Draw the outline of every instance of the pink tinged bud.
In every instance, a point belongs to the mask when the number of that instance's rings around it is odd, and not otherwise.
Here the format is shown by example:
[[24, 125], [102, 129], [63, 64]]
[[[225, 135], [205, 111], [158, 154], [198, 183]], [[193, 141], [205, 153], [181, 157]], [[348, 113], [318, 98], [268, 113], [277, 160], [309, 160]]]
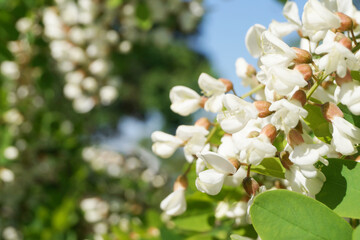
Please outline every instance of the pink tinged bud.
[[211, 122], [206, 118], [204, 117], [199, 119], [195, 122], [195, 126], [199, 126], [203, 127], [208, 130], [210, 128], [211, 124]]
[[360, 162], [360, 154], [355, 160], [356, 162]]
[[307, 81], [311, 80], [313, 72], [312, 73], [312, 69], [309, 64], [299, 64], [295, 65], [294, 69], [300, 72], [303, 76], [305, 81]]
[[280, 158], [281, 162], [285, 169], [286, 168], [288, 171], [290, 168], [293, 164], [289, 158], [289, 154], [290, 156], [289, 152], [285, 151], [282, 151], [280, 154]]
[[332, 81], [323, 81], [321, 84], [321, 86], [325, 89], [327, 89], [333, 84]]
[[181, 175], [179, 176], [178, 176], [173, 186], [173, 190], [175, 191], [181, 189], [186, 189], [188, 186], [188, 181], [186, 176], [185, 175]]
[[235, 158], [231, 158], [227, 160], [229, 160], [229, 161], [236, 169], [237, 171], [239, 169], [241, 165], [239, 161]]
[[339, 28], [336, 29], [341, 32], [347, 31], [352, 29], [353, 25], [353, 21], [350, 17], [345, 14], [340, 12], [336, 12], [335, 14], [340, 18], [340, 24], [341, 24]]
[[266, 125], [261, 131], [261, 134], [263, 134], [267, 136], [272, 143], [275, 140], [277, 133], [276, 127], [274, 125], [270, 124]]
[[227, 79], [223, 78], [219, 78], [219, 82], [220, 80], [226, 87], [226, 92], [227, 92], [233, 89], [233, 85], [231, 81]]
[[342, 78], [337, 75], [336, 74], [335, 81], [336, 79], [336, 84], [340, 86], [345, 83], [352, 82], [352, 78], [350, 70], [347, 70], [347, 72], [345, 76], [345, 77]]
[[312, 55], [307, 51], [306, 50], [295, 47], [292, 47], [292, 48], [295, 52], [296, 53], [296, 57], [293, 61], [297, 64], [310, 63], [312, 62]]
[[204, 108], [205, 104], [208, 99], [207, 97], [203, 96], [202, 96], [200, 100], [200, 103], [199, 104], [201, 108]]
[[304, 144], [304, 140], [301, 134], [301, 133], [294, 129], [291, 129], [288, 134], [287, 137], [288, 142], [290, 145], [290, 146], [294, 148], [294, 147], [302, 144], [303, 142]]
[[269, 108], [271, 105], [271, 103], [266, 101], [256, 101], [253, 103], [256, 108], [257, 109], [259, 113], [258, 112], [258, 117], [263, 118], [268, 116], [272, 114], [273, 112], [269, 110]]
[[343, 113], [337, 105], [333, 103], [329, 102], [327, 102], [321, 106], [322, 113], [325, 119], [330, 122], [336, 117], [343, 117], [344, 115]]
[[291, 100], [295, 100], [301, 103], [302, 107], [303, 106], [305, 105], [307, 100], [306, 99], [306, 95], [304, 91], [302, 90], [297, 90], [293, 95], [291, 99]]
[[246, 75], [249, 77], [257, 76], [256, 75], [257, 71], [256, 70], [253, 66], [249, 64], [247, 67], [246, 71]]
[[338, 33], [340, 32], [336, 33], [335, 39], [334, 40], [350, 50], [352, 50], [352, 41], [342, 33]]
[[255, 195], [259, 188], [259, 184], [252, 178], [250, 177], [245, 177], [242, 182], [243, 187], [247, 194], [251, 196], [251, 195]]
[[302, 134], [303, 133], [303, 129], [301, 121], [299, 121], [295, 128], [295, 129], [301, 133]]

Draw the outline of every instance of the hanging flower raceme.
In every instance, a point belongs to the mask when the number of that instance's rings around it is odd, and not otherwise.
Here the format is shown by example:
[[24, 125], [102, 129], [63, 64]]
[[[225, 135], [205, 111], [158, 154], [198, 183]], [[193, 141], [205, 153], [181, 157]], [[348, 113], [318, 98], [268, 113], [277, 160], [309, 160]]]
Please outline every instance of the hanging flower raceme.
[[[197, 175], [195, 186], [201, 192], [211, 195], [218, 195], [225, 185], [236, 187], [242, 184], [242, 200], [231, 207], [228, 200], [221, 200], [216, 210], [216, 218], [235, 218], [238, 223], [251, 222], [248, 214], [244, 222], [244, 206], [247, 201], [247, 213], [256, 196], [266, 190], [265, 186], [275, 186], [268, 189], [280, 188], [298, 192], [313, 198], [320, 192], [326, 180], [323, 169], [330, 169], [335, 158], [339, 159], [344, 157], [355, 160], [360, 142], [360, 130], [356, 115], [360, 115], [360, 86], [357, 80], [360, 68], [360, 46], [356, 37], [359, 32], [360, 13], [349, 0], [341, 1], [326, 1], [310, 0], [306, 3], [301, 20], [297, 5], [289, 0], [284, 6], [283, 13], [288, 22], [281, 23], [273, 20], [268, 29], [258, 23], [251, 27], [246, 34], [246, 47], [252, 56], [258, 58], [258, 69], [249, 64], [244, 58], [238, 58], [235, 64], [237, 74], [242, 80], [243, 86], [251, 86], [250, 92], [240, 96], [236, 95], [231, 82], [223, 78], [216, 79], [204, 73], [197, 79], [203, 95], [182, 86], [175, 86], [170, 92], [171, 109], [181, 115], [186, 116], [201, 108], [208, 112], [216, 113], [215, 122], [203, 121], [204, 125], [190, 126], [180, 126], [175, 136], [167, 137], [165, 141], [153, 144], [167, 144], [168, 152], [174, 152], [177, 147], [184, 146], [185, 157], [190, 165], [185, 175], [190, 171], [192, 162], [197, 156], [195, 170]], [[299, 47], [291, 47], [280, 38], [296, 30], [301, 38]], [[179, 207], [183, 197], [179, 192], [174, 205]], [[277, 181], [265, 175], [286, 178]], [[279, 169], [278, 173], [273, 173], [272, 169]], [[247, 96], [254, 100], [249, 103]]]

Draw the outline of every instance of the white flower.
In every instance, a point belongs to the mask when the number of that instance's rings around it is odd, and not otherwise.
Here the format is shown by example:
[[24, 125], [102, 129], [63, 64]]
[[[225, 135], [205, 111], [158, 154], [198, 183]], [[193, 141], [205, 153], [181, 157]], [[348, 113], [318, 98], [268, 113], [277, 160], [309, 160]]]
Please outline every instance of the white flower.
[[340, 102], [348, 107], [349, 110], [355, 115], [360, 115], [360, 86], [357, 82], [353, 81], [350, 82], [346, 83], [345, 83], [340, 86], [337, 86], [334, 93], [336, 100], [336, 102]]
[[180, 215], [186, 211], [185, 188], [178, 188], [180, 189], [176, 190], [170, 194], [161, 202], [160, 207], [167, 215], [174, 216]]
[[257, 117], [258, 112], [254, 106], [254, 105], [232, 94], [226, 94], [223, 100], [223, 105], [227, 109], [217, 114], [217, 120], [220, 124], [221, 128], [225, 131], [229, 133], [234, 133], [240, 130], [245, 127], [248, 121]]
[[241, 78], [242, 80], [242, 82], [241, 82], [244, 87], [251, 86], [252, 88], [258, 86], [256, 85], [260, 85], [255, 77], [256, 71], [250, 64], [248, 64], [244, 58], [238, 58], [235, 63], [236, 71], [237, 76]]
[[262, 42], [261, 37], [262, 33], [267, 29], [265, 27], [259, 24], [256, 24], [250, 28], [247, 32], [245, 39], [245, 42], [247, 49], [252, 56], [256, 58], [260, 57], [262, 53]]
[[206, 97], [208, 97], [207, 101], [205, 103], [204, 109], [207, 111], [215, 112], [219, 112], [221, 110], [222, 106], [222, 99], [225, 94], [226, 90], [226, 86], [220, 81], [216, 79], [205, 73], [203, 73], [199, 76], [198, 83], [203, 92]]
[[108, 105], [112, 103], [118, 96], [118, 92], [116, 88], [114, 86], [108, 85], [106, 86], [101, 87], [99, 92], [100, 100], [103, 105]]
[[213, 169], [209, 169], [199, 173], [198, 177], [196, 180], [195, 184], [198, 190], [204, 193], [206, 193], [210, 195], [217, 195], [220, 191], [223, 185], [225, 174], [217, 171]]
[[[328, 9], [317, 0], [309, 0], [304, 7], [304, 11], [302, 16], [303, 28], [303, 33], [305, 36], [309, 36], [311, 40], [320, 41], [319, 32], [321, 36], [322, 33], [330, 29], [340, 27], [340, 18]], [[316, 32], [319, 35], [315, 35]]]
[[354, 146], [355, 144], [359, 144], [360, 142], [360, 129], [344, 119], [345, 118], [338, 117], [334, 117], [332, 120], [333, 133], [332, 134], [333, 138], [331, 143], [335, 148], [336, 151], [344, 155], [351, 155], [357, 152], [356, 148]]
[[296, 58], [296, 54], [294, 50], [292, 49], [284, 42], [269, 31], [265, 31], [262, 35], [262, 42], [263, 54], [260, 59], [263, 64], [264, 65], [268, 67], [281, 65], [282, 66], [287, 67], [291, 61], [295, 58]]
[[301, 21], [299, 15], [299, 11], [296, 3], [291, 1], [287, 1], [285, 5], [284, 4], [283, 13], [284, 17], [291, 23], [295, 24], [296, 25], [301, 26]]
[[302, 107], [300, 102], [295, 100], [291, 100], [291, 101], [285, 99], [281, 99], [281, 100], [274, 102], [273, 102], [269, 108], [270, 111], [275, 111], [271, 118], [271, 123], [278, 129], [284, 130], [286, 132], [295, 127], [298, 123], [300, 119], [300, 118], [304, 118], [307, 116], [308, 112]]
[[347, 48], [338, 42], [335, 41], [335, 33], [328, 31], [325, 38], [323, 42], [320, 46], [316, 48], [315, 53], [319, 54], [328, 53], [322, 57], [319, 62], [319, 69], [325, 70], [325, 74], [329, 74], [335, 71], [339, 77], [345, 77], [348, 68], [356, 62], [356, 59], [353, 53]]
[[245, 162], [248, 164], [256, 165], [260, 164], [263, 159], [269, 157], [274, 157], [277, 150], [271, 143], [269, 138], [264, 134], [260, 134], [258, 137], [237, 139], [237, 143], [236, 145], [237, 147], [240, 151], [240, 160], [241, 162]]
[[288, 181], [290, 186], [289, 185], [290, 190], [305, 194], [311, 197], [315, 197], [316, 194], [319, 193], [326, 179], [323, 173], [311, 165], [301, 166], [293, 164], [295, 165], [290, 166], [289, 170], [286, 170], [285, 177]]
[[289, 159], [294, 163], [301, 166], [306, 165], [312, 165], [318, 161], [322, 162], [326, 165], [328, 165], [328, 161], [320, 156], [325, 156], [329, 150], [328, 146], [325, 144], [311, 144], [301, 143], [303, 144], [296, 145], [293, 150], [290, 154]]
[[304, 79], [302, 75], [299, 71], [289, 69], [285, 67], [278, 66], [274, 66], [269, 68], [262, 67], [262, 70], [257, 74], [258, 80], [262, 83], [266, 85], [266, 89], [273, 90], [277, 93], [281, 95], [285, 96], [296, 90], [300, 87], [305, 87], [308, 83]]
[[152, 151], [157, 155], [163, 158], [168, 158], [173, 155], [177, 148], [183, 144], [183, 141], [177, 137], [174, 136], [160, 131], [156, 131], [152, 133], [151, 138], [154, 143], [153, 143], [152, 147]]
[[269, 26], [269, 31], [279, 38], [282, 38], [287, 35], [294, 31], [298, 30], [298, 25], [292, 23], [286, 22], [279, 22], [275, 20], [273, 20]]
[[195, 183], [198, 190], [202, 192], [206, 193], [210, 195], [215, 195], [219, 193], [223, 185], [225, 177], [230, 174], [236, 173], [236, 169], [230, 162], [230, 161], [220, 155], [213, 152], [206, 152], [202, 153], [199, 153], [198, 156], [200, 158], [204, 161], [206, 165], [209, 169], [204, 171], [200, 172], [197, 179]]
[[189, 88], [182, 86], [174, 86], [170, 91], [170, 95], [171, 105], [170, 107], [173, 112], [177, 113], [182, 116], [187, 116], [192, 113], [196, 112], [200, 107], [200, 102], [201, 98], [200, 95], [193, 90]]
[[10, 170], [6, 168], [0, 168], [0, 179], [5, 182], [10, 182], [14, 181], [15, 176], [13, 172]]

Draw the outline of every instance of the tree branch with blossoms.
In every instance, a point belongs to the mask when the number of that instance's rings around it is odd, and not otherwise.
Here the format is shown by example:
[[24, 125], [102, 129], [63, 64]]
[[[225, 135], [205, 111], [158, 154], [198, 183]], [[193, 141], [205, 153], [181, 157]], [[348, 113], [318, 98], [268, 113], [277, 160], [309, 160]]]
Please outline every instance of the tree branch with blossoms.
[[[224, 197], [217, 205], [214, 216], [220, 220], [233, 219], [239, 228], [251, 223], [260, 239], [293, 239], [301, 237], [305, 239], [347, 239], [357, 232], [358, 221], [352, 220], [351, 225], [343, 218], [360, 219], [360, 207], [355, 204], [359, 196], [360, 167], [356, 161], [359, 157], [360, 131], [360, 79], [356, 78], [360, 73], [360, 56], [355, 35], [360, 32], [360, 14], [349, 0], [330, 5], [326, 1], [310, 0], [305, 4], [301, 20], [297, 5], [289, 0], [282, 10], [287, 22], [281, 23], [274, 21], [267, 27], [256, 24], [248, 30], [245, 40], [246, 46], [252, 56], [259, 59], [258, 71], [241, 57], [236, 62], [236, 71], [243, 84], [252, 88], [249, 92], [239, 97], [231, 93], [233, 86], [229, 80], [221, 78], [217, 79], [203, 72], [198, 80], [202, 95], [184, 86], [176, 86], [170, 92], [171, 110], [185, 117], [201, 108], [216, 115], [216, 124], [209, 133], [209, 125], [196, 123], [192, 126], [179, 126], [175, 136], [164, 133], [156, 132], [152, 136], [154, 154], [170, 157], [178, 147], [183, 146], [186, 160], [191, 163], [196, 161], [196, 176], [193, 180], [197, 190], [210, 196], [219, 195]], [[183, 191], [181, 197], [171, 197], [172, 206], [161, 204], [161, 208], [169, 215], [179, 215], [186, 211], [184, 205], [186, 195]], [[291, 47], [281, 39], [293, 31], [298, 31], [300, 39], [300, 47]], [[249, 96], [255, 98], [253, 102], [244, 101]], [[174, 191], [163, 201], [168, 202]], [[352, 40], [344, 34], [351, 34]], [[173, 211], [180, 207], [182, 211]]]

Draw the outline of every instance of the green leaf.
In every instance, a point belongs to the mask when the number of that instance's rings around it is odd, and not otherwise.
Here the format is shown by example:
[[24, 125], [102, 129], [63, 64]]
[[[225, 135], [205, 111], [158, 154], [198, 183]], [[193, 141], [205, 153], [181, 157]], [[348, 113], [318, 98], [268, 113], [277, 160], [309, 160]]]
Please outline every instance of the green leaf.
[[360, 240], [360, 226], [358, 226], [353, 232], [352, 240]]
[[326, 177], [326, 181], [323, 186], [321, 191], [316, 195], [316, 199], [322, 202], [341, 216], [346, 217], [356, 218], [360, 218], [360, 207], [359, 203], [360, 195], [360, 164], [350, 160], [338, 159], [329, 159], [329, 166], [323, 166], [322, 171]]
[[360, 81], [360, 71], [351, 71], [351, 77], [355, 80]]
[[207, 213], [203, 214], [201, 214], [185, 217], [179, 217], [173, 220], [175, 224], [178, 229], [190, 231], [203, 232], [211, 230], [213, 228], [211, 224], [210, 225], [211, 219], [211, 214]]
[[285, 178], [285, 169], [282, 165], [279, 159], [274, 157], [272, 158], [267, 158], [263, 159], [261, 163], [259, 165], [251, 167], [251, 171], [261, 174], [269, 176], [271, 176], [279, 178]]
[[329, 129], [329, 122], [326, 121], [322, 114], [320, 107], [308, 104], [307, 104], [303, 107], [308, 111], [308, 115], [304, 120], [306, 123], [312, 130], [316, 137], [317, 137], [322, 141], [328, 143], [332, 142], [331, 141], [331, 136], [332, 136]]
[[274, 190], [263, 193], [256, 197], [250, 211], [251, 216], [254, 227], [262, 240], [283, 240], [294, 239], [331, 240], [335, 239], [350, 240], [352, 237], [352, 229], [346, 221], [321, 203], [304, 195], [286, 190]]
[[341, 109], [344, 114], [344, 118], [351, 123], [356, 126], [360, 128], [360, 116], [357, 116], [351, 113], [349, 109], [344, 105], [340, 104], [338, 105], [340, 109]]

